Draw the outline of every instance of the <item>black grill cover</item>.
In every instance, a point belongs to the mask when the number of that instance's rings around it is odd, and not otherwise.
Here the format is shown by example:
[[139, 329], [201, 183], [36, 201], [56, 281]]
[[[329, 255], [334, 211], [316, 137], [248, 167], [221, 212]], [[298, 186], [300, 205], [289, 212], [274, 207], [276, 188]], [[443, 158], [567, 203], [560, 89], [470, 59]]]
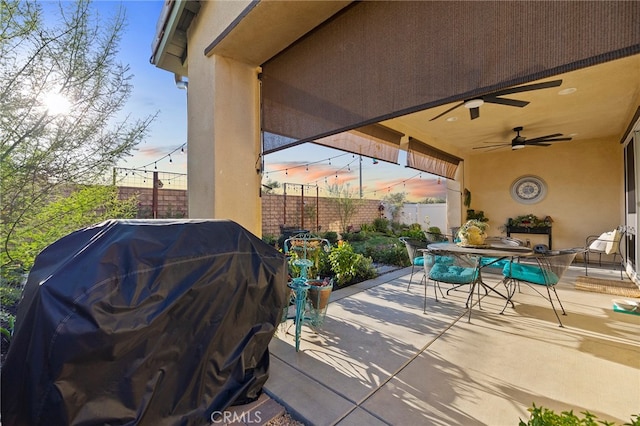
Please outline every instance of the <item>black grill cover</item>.
[[286, 295], [286, 261], [283, 255], [234, 222], [213, 220], [118, 220], [105, 222], [73, 233], [55, 242], [39, 255], [30, 274], [18, 309], [16, 329], [2, 372], [2, 424], [7, 425], [30, 425], [211, 424], [210, 413], [257, 399], [268, 376], [269, 357], [268, 344], [279, 322]]

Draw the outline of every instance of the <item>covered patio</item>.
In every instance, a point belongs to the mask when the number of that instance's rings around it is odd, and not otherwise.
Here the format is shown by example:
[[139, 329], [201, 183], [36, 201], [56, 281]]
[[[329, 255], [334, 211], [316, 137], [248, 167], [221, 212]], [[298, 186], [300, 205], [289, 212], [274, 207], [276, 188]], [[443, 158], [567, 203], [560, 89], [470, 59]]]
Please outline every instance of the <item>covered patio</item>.
[[[285, 406], [293, 415], [307, 424], [322, 425], [375, 425], [394, 424], [455, 425], [515, 425], [529, 417], [527, 410], [533, 403], [559, 412], [573, 410], [576, 414], [587, 410], [601, 419], [623, 424], [639, 413], [640, 389], [640, 343], [638, 339], [640, 316], [614, 312], [612, 300], [621, 296], [576, 290], [574, 285], [577, 277], [585, 274], [580, 264], [571, 266], [556, 288], [568, 315], [561, 318], [565, 328], [560, 328], [548, 302], [525, 286], [515, 296], [516, 310], [508, 308], [503, 316], [499, 314], [504, 301], [492, 295], [483, 297], [481, 310], [474, 304], [470, 323], [465, 309], [466, 289], [455, 291], [437, 303], [430, 284], [426, 310], [423, 314], [424, 286], [414, 284], [406, 291], [411, 269], [402, 269], [354, 286], [334, 291], [323, 328], [317, 333], [304, 327], [299, 352], [295, 351], [293, 332], [280, 328], [270, 345], [271, 355], [270, 377], [265, 386], [267, 394]], [[589, 276], [619, 280], [618, 271], [602, 270], [589, 271]], [[484, 274], [486, 283], [500, 285], [501, 274]]]

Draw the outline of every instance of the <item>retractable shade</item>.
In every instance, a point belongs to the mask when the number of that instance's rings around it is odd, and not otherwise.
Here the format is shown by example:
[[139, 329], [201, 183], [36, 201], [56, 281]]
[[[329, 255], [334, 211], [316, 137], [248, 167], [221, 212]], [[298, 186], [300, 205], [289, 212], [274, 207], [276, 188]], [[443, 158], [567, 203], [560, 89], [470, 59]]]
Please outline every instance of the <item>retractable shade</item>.
[[407, 157], [407, 167], [423, 171], [450, 179], [454, 179], [457, 168], [462, 159], [447, 153], [417, 140], [413, 138], [409, 138], [409, 147]]
[[639, 50], [638, 2], [510, 2], [373, 1], [353, 3], [261, 65], [263, 131], [285, 136], [300, 144], [418, 111], [540, 79], [634, 54]]
[[[398, 160], [400, 142], [403, 134], [379, 124], [373, 124], [349, 131], [313, 140], [312, 142], [325, 146], [360, 155], [397, 164]], [[297, 145], [303, 142], [287, 137], [265, 132], [263, 135], [263, 153], [267, 154]]]
[[345, 132], [323, 138], [317, 139], [315, 143], [372, 158], [397, 164], [398, 162], [400, 140], [403, 135], [379, 124], [376, 124]]

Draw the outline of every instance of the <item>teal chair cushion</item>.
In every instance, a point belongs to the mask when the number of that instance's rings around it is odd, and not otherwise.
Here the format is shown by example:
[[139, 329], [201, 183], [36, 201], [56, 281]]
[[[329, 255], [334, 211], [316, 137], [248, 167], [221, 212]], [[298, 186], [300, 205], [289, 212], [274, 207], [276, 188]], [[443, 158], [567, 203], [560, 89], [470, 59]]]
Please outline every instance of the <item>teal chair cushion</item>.
[[540, 285], [556, 285], [560, 278], [552, 271], [546, 271], [545, 275], [539, 266], [512, 263], [504, 266], [503, 271], [504, 276], [518, 280]]
[[502, 268], [509, 263], [509, 260], [507, 259], [498, 260], [497, 258], [487, 257], [482, 257], [480, 260], [480, 266], [485, 266], [489, 265], [489, 267], [494, 268]]
[[427, 266], [434, 266], [432, 265], [437, 264], [452, 265], [454, 262], [454, 258], [449, 256], [433, 255], [429, 255], [431, 256], [427, 256]]
[[424, 264], [424, 258], [425, 257], [422, 256], [414, 258], [413, 263], [413, 265], [418, 266], [423, 266]]
[[440, 263], [436, 263], [432, 268], [429, 275], [429, 278], [435, 281], [456, 284], [468, 284], [475, 280], [477, 274], [475, 268], [464, 267], [455, 265], [448, 265]]

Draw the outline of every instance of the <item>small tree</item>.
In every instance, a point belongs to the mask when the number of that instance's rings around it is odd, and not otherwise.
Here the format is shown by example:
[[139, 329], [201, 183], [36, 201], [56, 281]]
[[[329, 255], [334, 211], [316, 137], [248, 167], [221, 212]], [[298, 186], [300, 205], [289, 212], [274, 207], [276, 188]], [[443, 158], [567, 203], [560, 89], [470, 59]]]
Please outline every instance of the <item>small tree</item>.
[[362, 203], [362, 200], [354, 198], [353, 192], [348, 184], [346, 185], [332, 184], [334, 185], [328, 185], [327, 189], [331, 197], [331, 201], [337, 212], [339, 217], [341, 233], [347, 233], [352, 220]]
[[[155, 115], [134, 121], [120, 115], [133, 89], [129, 67], [117, 61], [118, 46], [125, 16], [120, 12], [107, 22], [91, 14], [90, 1], [59, 2], [56, 21], [48, 26], [41, 19], [43, 7], [57, 7], [52, 3], [17, 0], [3, 0], [0, 15], [0, 193], [2, 197], [0, 216], [0, 252], [4, 274], [10, 262], [19, 267], [27, 266], [36, 246], [53, 242], [61, 229], [61, 216], [46, 213], [52, 209], [61, 209], [60, 200], [66, 190], [82, 185], [102, 182], [119, 160], [129, 155], [136, 144], [143, 140]], [[27, 250], [23, 244], [30, 238], [34, 240], [34, 248]], [[75, 222], [64, 231], [71, 232], [79, 222]], [[112, 209], [94, 203], [92, 207], [100, 207], [107, 211]], [[63, 114], [59, 107], [64, 104], [68, 105]]]
[[383, 198], [383, 202], [387, 204], [392, 217], [392, 221], [398, 222], [398, 217], [402, 208], [406, 201], [406, 195], [405, 191], [400, 193], [392, 193], [387, 195]]
[[276, 191], [275, 190], [281, 187], [280, 183], [276, 181], [270, 180], [269, 180], [264, 184], [262, 186], [263, 193], [268, 194], [272, 194]]

